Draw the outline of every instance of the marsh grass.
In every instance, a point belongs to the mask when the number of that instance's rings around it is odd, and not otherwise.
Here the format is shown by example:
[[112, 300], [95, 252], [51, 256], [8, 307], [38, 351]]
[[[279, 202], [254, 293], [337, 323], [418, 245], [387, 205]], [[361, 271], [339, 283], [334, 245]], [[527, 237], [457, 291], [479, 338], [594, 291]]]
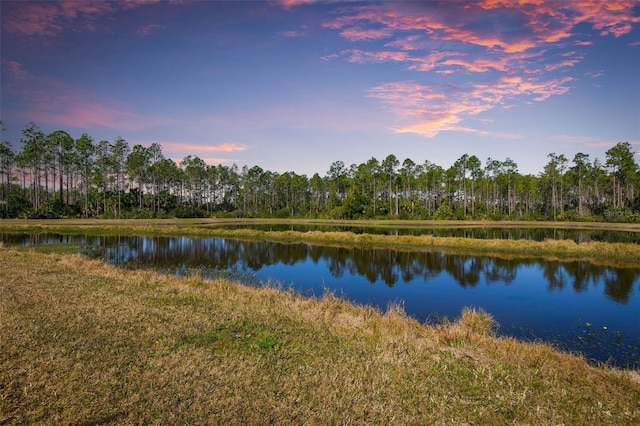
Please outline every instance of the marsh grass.
[[535, 257], [550, 260], [588, 260], [594, 263], [619, 266], [640, 266], [640, 245], [631, 243], [610, 243], [593, 241], [578, 244], [572, 240], [556, 240], [548, 239], [544, 241], [460, 238], [450, 237], [365, 234], [356, 234], [352, 232], [292, 231], [264, 231], [246, 228], [236, 229], [226, 229], [215, 226], [229, 224], [239, 225], [246, 224], [342, 224], [370, 226], [436, 227], [502, 226], [509, 227], [516, 226], [572, 229], [576, 228], [620, 230], [638, 232], [640, 228], [637, 224], [576, 223], [524, 222], [476, 222], [454, 221], [429, 222], [421, 221], [369, 221], [267, 220], [174, 219], [170, 220], [106, 220], [30, 221], [10, 220], [0, 221], [0, 230], [15, 232], [50, 232], [76, 234], [83, 233], [98, 235], [130, 235], [216, 237], [255, 241], [269, 241], [294, 244], [301, 243], [352, 248], [356, 247], [371, 248], [392, 248], [396, 250], [406, 250], [443, 251], [454, 254], [484, 254], [504, 258], [525, 257]]
[[513, 339], [494, 337], [494, 320], [484, 312], [464, 310], [459, 320], [428, 327], [406, 316], [401, 305], [391, 306], [384, 314], [370, 307], [355, 306], [329, 293], [319, 298], [307, 298], [275, 286], [251, 287], [220, 279], [205, 281], [197, 277], [174, 277], [151, 271], [124, 270], [82, 257], [0, 248], [0, 320], [3, 330], [0, 351], [0, 424], [458, 424], [638, 424], [640, 420], [640, 385], [637, 374], [588, 365], [583, 359], [559, 352], [546, 345], [521, 343]]
[[77, 244], [71, 243], [52, 243], [36, 245], [29, 248], [32, 250], [41, 253], [74, 254], [79, 254], [86, 253], [88, 250], [84, 248]]
[[475, 220], [353, 220], [325, 219], [308, 219], [290, 218], [286, 219], [272, 218], [259, 219], [255, 218], [177, 218], [175, 219], [11, 219], [0, 219], [0, 227], [3, 222], [7, 226], [33, 226], [38, 224], [44, 226], [102, 226], [107, 227], [138, 226], [156, 228], [171, 226], [209, 227], [232, 225], [283, 225], [344, 226], [414, 228], [476, 228], [480, 227], [505, 228], [578, 229], [605, 230], [631, 232], [640, 232], [640, 224], [636, 223], [541, 221], [515, 221], [511, 220], [501, 221]]

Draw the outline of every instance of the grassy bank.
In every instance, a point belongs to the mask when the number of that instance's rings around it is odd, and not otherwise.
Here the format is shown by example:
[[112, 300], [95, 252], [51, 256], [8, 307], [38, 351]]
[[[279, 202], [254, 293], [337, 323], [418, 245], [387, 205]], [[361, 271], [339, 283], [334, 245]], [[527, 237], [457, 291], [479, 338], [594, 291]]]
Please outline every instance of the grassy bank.
[[[264, 231], [253, 229], [227, 229], [216, 226], [228, 224], [255, 224], [328, 225], [348, 224], [352, 226], [474, 227], [501, 227], [504, 222], [457, 222], [451, 221], [429, 222], [402, 222], [402, 226], [393, 221], [331, 221], [267, 220], [176, 219], [172, 220], [148, 220], [38, 221], [0, 221], [0, 231], [44, 232], [172, 236], [219, 237], [292, 243], [302, 243], [348, 247], [391, 248], [402, 250], [440, 250], [452, 253], [470, 253], [509, 257], [534, 257], [569, 260], [588, 259], [595, 263], [608, 264], [632, 267], [640, 265], [640, 245], [628, 243], [587, 242], [578, 244], [571, 240], [548, 240], [544, 241], [484, 239], [425, 236], [401, 236], [373, 234], [356, 234], [352, 232], [290, 231]], [[599, 229], [634, 232], [640, 232], [640, 225], [563, 223], [508, 222], [509, 226], [526, 227], [549, 227]]]
[[586, 222], [538, 221], [498, 221], [476, 220], [358, 220], [312, 219], [250, 218], [204, 218], [182, 219], [173, 219], [0, 219], [0, 228], [8, 226], [31, 226], [35, 225], [50, 226], [100, 226], [107, 227], [111, 226], [144, 227], [187, 226], [249, 225], [273, 224], [282, 225], [315, 225], [369, 227], [402, 228], [525, 228], [602, 230], [632, 232], [640, 232], [640, 223]]
[[357, 307], [330, 297], [316, 301], [274, 288], [252, 288], [223, 281], [206, 282], [165, 276], [149, 271], [126, 271], [78, 256], [40, 254], [29, 251], [15, 251], [0, 247], [0, 322], [3, 328], [3, 342], [0, 346], [0, 424], [284, 424], [584, 424], [640, 424], [640, 381], [637, 374], [590, 366], [582, 359], [557, 352], [545, 345], [520, 343], [512, 339], [491, 337], [492, 321], [486, 314], [465, 311], [459, 322], [427, 328], [392, 308], [385, 316], [371, 308]]

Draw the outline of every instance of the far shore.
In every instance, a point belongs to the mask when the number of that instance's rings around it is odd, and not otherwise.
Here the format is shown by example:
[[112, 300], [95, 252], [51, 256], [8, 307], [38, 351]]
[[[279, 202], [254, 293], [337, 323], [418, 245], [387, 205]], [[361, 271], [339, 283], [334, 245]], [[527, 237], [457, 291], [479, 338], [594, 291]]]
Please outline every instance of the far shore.
[[172, 219], [0, 219], [0, 229], [9, 226], [57, 225], [72, 226], [179, 226], [253, 225], [274, 224], [284, 225], [345, 226], [374, 227], [409, 228], [519, 228], [603, 230], [629, 232], [640, 232], [640, 223], [598, 222], [536, 221], [521, 221], [461, 220], [350, 220], [328, 219], [297, 219], [263, 218], [176, 218]]

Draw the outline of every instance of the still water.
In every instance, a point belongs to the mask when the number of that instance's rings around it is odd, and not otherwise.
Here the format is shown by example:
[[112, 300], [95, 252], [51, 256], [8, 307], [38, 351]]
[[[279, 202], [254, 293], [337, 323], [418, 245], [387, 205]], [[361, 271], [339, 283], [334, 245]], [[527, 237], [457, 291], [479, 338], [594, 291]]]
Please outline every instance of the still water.
[[484, 239], [527, 239], [537, 241], [542, 241], [546, 239], [569, 239], [579, 243], [593, 241], [629, 243], [640, 244], [640, 232], [632, 231], [618, 231], [590, 229], [536, 228], [510, 227], [492, 227], [472, 225], [466, 226], [458, 226], [454, 228], [446, 226], [403, 226], [399, 225], [389, 226], [322, 225], [308, 224], [244, 224], [235, 225], [225, 224], [218, 224], [206, 225], [210, 227], [233, 229], [253, 229], [263, 231], [293, 231], [304, 232], [311, 231], [334, 232], [352, 232], [356, 234], [406, 235], [425, 235], [439, 237], [454, 237]]
[[384, 311], [390, 303], [403, 304], [406, 314], [426, 322], [435, 322], [445, 317], [457, 317], [464, 307], [480, 308], [492, 314], [500, 325], [499, 334], [514, 336], [521, 339], [547, 341], [565, 350], [583, 353], [588, 359], [624, 367], [640, 367], [640, 268], [621, 268], [595, 265], [587, 261], [560, 262], [537, 259], [504, 259], [482, 256], [444, 254], [440, 252], [409, 252], [386, 249], [356, 249], [264, 242], [250, 242], [216, 238], [113, 236], [76, 236], [45, 234], [0, 234], [0, 240], [6, 245], [24, 246], [62, 242], [77, 245], [91, 256], [105, 259], [109, 263], [132, 268], [155, 268], [177, 274], [203, 274], [207, 276], [227, 276], [252, 285], [274, 280], [310, 296], [319, 296], [328, 291], [357, 303], [373, 305]]

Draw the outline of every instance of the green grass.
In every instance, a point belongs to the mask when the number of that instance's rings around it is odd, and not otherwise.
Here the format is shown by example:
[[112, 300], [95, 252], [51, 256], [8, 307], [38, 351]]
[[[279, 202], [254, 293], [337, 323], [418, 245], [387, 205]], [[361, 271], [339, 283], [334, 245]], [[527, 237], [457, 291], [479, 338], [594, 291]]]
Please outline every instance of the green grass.
[[398, 305], [384, 315], [372, 308], [355, 306], [329, 295], [318, 301], [276, 288], [255, 288], [221, 280], [205, 281], [194, 278], [178, 278], [149, 271], [125, 270], [77, 256], [0, 248], [0, 323], [3, 329], [0, 350], [0, 424], [488, 424], [640, 424], [640, 374], [590, 366], [585, 360], [555, 351], [548, 346], [493, 336], [494, 322], [487, 313], [465, 310], [458, 321], [428, 327], [406, 317]]
[[83, 253], [87, 251], [86, 249], [79, 246], [78, 244], [60, 242], [62, 243], [52, 243], [32, 246], [31, 249], [37, 252], [42, 253], [47, 253], [70, 254], [79, 254]]
[[143, 227], [188, 226], [250, 225], [272, 224], [291, 225], [359, 226], [363, 227], [438, 228], [486, 227], [491, 228], [532, 228], [555, 229], [588, 229], [617, 231], [640, 232], [640, 224], [628, 223], [533, 221], [499, 221], [477, 220], [347, 220], [325, 219], [287, 219], [269, 218], [265, 219], [243, 218], [195, 218], [191, 219], [0, 219], [0, 229], [4, 226], [31, 226], [35, 225], [54, 226], [90, 226], [113, 227], [128, 226]]

